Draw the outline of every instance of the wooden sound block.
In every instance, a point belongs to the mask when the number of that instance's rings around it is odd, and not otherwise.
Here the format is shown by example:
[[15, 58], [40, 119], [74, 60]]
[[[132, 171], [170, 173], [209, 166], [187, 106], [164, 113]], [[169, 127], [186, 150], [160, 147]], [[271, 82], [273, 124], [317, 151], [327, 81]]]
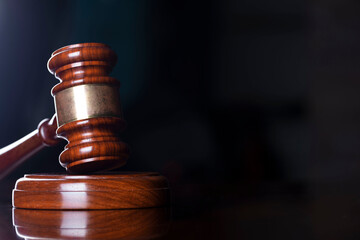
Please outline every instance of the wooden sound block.
[[28, 174], [18, 180], [13, 191], [13, 207], [17, 208], [34, 209], [62, 209], [66, 210], [83, 209], [123, 209], [140, 208], [157, 207], [169, 205], [169, 188], [167, 179], [157, 173], [139, 173], [135, 172], [119, 173], [116, 174], [112, 173], [101, 173], [90, 175], [43, 174]]

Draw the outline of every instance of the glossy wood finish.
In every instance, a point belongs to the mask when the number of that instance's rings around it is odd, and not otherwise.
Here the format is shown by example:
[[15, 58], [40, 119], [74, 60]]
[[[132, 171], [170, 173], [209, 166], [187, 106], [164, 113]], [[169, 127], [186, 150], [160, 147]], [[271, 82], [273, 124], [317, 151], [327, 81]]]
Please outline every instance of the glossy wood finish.
[[[92, 116], [84, 119], [80, 119], [72, 121], [60, 126], [57, 132], [59, 136], [64, 138], [69, 142], [59, 159], [62, 166], [72, 173], [87, 173], [115, 169], [125, 164], [129, 156], [129, 150], [127, 145], [119, 139], [119, 132], [124, 128], [125, 124], [122, 116], [107, 116]], [[107, 45], [99, 43], [85, 43], [81, 44], [75, 44], [61, 48], [53, 53], [48, 63], [48, 70], [57, 77], [61, 81], [52, 90], [52, 94], [55, 98], [61, 91], [82, 85], [105, 85], [117, 89], [120, 83], [114, 78], [108, 76], [116, 62], [116, 55]], [[87, 106], [89, 107], [96, 106], [96, 102]], [[115, 98], [114, 102], [119, 100]]]
[[112, 210], [82, 211], [62, 211], [40, 210], [13, 209], [13, 224], [18, 236], [27, 239], [121, 239], [153, 239], [163, 236], [167, 231], [169, 227], [170, 217], [170, 209], [166, 208], [151, 208], [148, 209]]
[[[117, 116], [102, 114], [106, 111], [95, 111], [104, 110], [104, 104], [96, 104], [100, 101], [120, 107], [119, 100], [114, 97], [110, 98], [98, 92], [99, 88], [93, 86], [104, 86], [111, 89], [114, 93], [118, 92], [119, 83], [115, 79], [107, 76], [115, 64], [116, 60], [116, 55], [107, 45], [94, 43], [89, 44], [78, 44], [65, 47], [54, 52], [48, 63], [49, 69], [61, 82], [53, 88], [52, 93], [55, 98], [55, 104], [59, 99], [63, 105], [59, 109], [57, 104], [56, 109], [62, 111], [65, 115], [73, 110], [77, 119], [72, 120], [71, 115], [64, 121], [60, 121], [61, 114], [57, 114], [58, 120], [61, 124], [57, 130], [58, 137], [64, 138], [68, 143], [59, 158], [62, 166], [66, 168], [68, 172], [82, 174], [108, 170], [117, 168], [125, 164], [129, 156], [129, 147], [119, 139], [119, 132], [124, 129], [125, 123], [121, 115], [121, 109], [112, 112]], [[32, 209], [45, 209], [84, 210], [146, 208], [164, 206], [169, 205], [169, 189], [167, 179], [156, 173], [102, 173], [89, 175], [51, 175], [47, 174], [27, 175], [18, 180], [13, 191], [13, 206], [17, 208]], [[41, 124], [38, 131], [40, 135], [47, 136], [50, 131]], [[64, 92], [71, 93], [75, 88], [84, 90], [77, 99], [77, 94], [64, 94]], [[52, 138], [46, 137], [41, 141], [49, 145], [53, 143]], [[70, 102], [76, 106], [67, 106], [67, 96], [74, 97]], [[87, 110], [94, 107], [93, 111], [84, 111], [85, 114], [76, 114], [83, 109]], [[101, 114], [94, 116], [86, 116], [89, 112]]]
[[106, 117], [102, 118], [95, 118], [77, 121], [66, 124], [60, 127], [57, 131], [58, 135], [63, 137], [69, 141], [64, 150], [59, 157], [61, 165], [66, 168], [69, 172], [76, 173], [84, 173], [109, 170], [123, 166], [126, 162], [129, 156], [129, 149], [127, 145], [119, 139], [117, 134], [123, 127], [123, 122], [121, 119], [112, 117]]
[[56, 133], [57, 126], [56, 119], [55, 115], [50, 119], [45, 119], [39, 123], [38, 128], [26, 136], [15, 142], [1, 149], [0, 150], [0, 179], [5, 176], [13, 170], [19, 165], [34, 154], [46, 146], [52, 146], [57, 144], [61, 139], [57, 138]]
[[13, 206], [17, 208], [36, 209], [114, 209], [143, 208], [165, 206], [169, 204], [169, 189], [167, 179], [156, 173], [124, 173], [110, 174], [82, 175], [26, 175], [22, 178], [18, 180], [13, 191]]

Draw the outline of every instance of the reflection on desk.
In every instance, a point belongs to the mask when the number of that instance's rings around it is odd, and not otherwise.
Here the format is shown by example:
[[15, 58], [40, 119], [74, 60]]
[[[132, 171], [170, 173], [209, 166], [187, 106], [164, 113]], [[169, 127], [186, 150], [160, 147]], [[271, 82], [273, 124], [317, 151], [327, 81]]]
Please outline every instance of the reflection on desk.
[[169, 227], [170, 219], [170, 208], [150, 208], [148, 209], [109, 210], [77, 211], [38, 210], [17, 209], [13, 209], [13, 222], [17, 235], [25, 239], [154, 239], [165, 235]]

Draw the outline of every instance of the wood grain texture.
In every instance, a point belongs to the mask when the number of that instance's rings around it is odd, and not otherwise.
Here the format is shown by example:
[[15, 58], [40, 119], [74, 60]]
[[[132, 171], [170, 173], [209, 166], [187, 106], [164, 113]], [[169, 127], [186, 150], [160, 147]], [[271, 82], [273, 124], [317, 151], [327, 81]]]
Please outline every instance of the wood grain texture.
[[76, 173], [84, 173], [108, 170], [114, 169], [124, 165], [129, 156], [129, 149], [127, 145], [119, 139], [118, 133], [124, 126], [122, 119], [113, 117], [106, 117], [102, 118], [93, 118], [71, 122], [62, 126], [57, 130], [57, 134], [70, 142], [66, 146], [64, 151], [60, 155], [59, 159], [62, 166], [66, 168], [69, 172]]
[[[125, 126], [125, 122], [121, 116], [95, 116], [72, 120], [60, 126], [57, 132], [59, 136], [67, 140], [69, 143], [61, 154], [59, 159], [62, 166], [66, 168], [68, 172], [75, 173], [87, 173], [115, 169], [125, 164], [129, 156], [129, 149], [127, 145], [120, 140], [119, 133]], [[115, 89], [118, 91], [119, 83], [116, 79], [108, 76], [115, 65], [117, 57], [115, 53], [107, 45], [100, 43], [84, 43], [67, 46], [59, 49], [54, 52], [48, 62], [48, 70], [57, 77], [61, 81], [52, 90], [52, 94], [55, 98], [61, 91], [82, 85], [105, 85]], [[66, 105], [65, 110], [63, 105], [60, 112], [70, 112], [71, 106]], [[94, 102], [86, 107], [96, 108], [99, 99]], [[120, 105], [115, 103], [119, 99], [114, 99], [114, 105]], [[121, 113], [121, 109], [117, 112]]]
[[0, 150], [0, 179], [5, 176], [13, 170], [19, 165], [40, 150], [46, 146], [52, 146], [57, 144], [61, 139], [57, 138], [56, 133], [57, 126], [56, 121], [55, 115], [50, 119], [45, 119], [39, 123], [38, 128], [26, 136], [15, 142], [1, 149]]
[[111, 210], [83, 211], [64, 211], [42, 210], [13, 209], [13, 224], [19, 237], [27, 239], [153, 239], [164, 235], [168, 231], [170, 220], [170, 208], [150, 208], [147, 209]]
[[48, 62], [48, 70], [60, 80], [60, 83], [53, 88], [52, 93], [54, 95], [58, 92], [66, 88], [83, 84], [111, 84], [118, 85], [119, 83], [116, 79], [108, 76], [115, 65], [117, 60], [116, 54], [108, 45], [100, 43], [83, 43], [81, 44], [76, 44], [67, 46], [59, 49], [54, 52]]
[[13, 191], [13, 206], [17, 208], [36, 209], [117, 209], [140, 208], [157, 207], [169, 205], [169, 189], [167, 179], [156, 173], [124, 173], [112, 174], [108, 174], [84, 175], [26, 175], [22, 178], [18, 180]]

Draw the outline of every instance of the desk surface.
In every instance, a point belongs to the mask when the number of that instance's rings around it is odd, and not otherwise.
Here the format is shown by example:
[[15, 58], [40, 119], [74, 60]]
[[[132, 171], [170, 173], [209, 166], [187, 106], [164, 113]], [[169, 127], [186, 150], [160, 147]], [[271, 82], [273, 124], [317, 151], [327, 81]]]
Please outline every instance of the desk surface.
[[[29, 238], [58, 239], [184, 239], [188, 240], [197, 239], [312, 239], [360, 239], [360, 195], [353, 191], [349, 193], [341, 192], [338, 187], [336, 192], [311, 195], [307, 192], [295, 194], [280, 190], [276, 193], [247, 197], [230, 196], [223, 193], [213, 193], [222, 199], [222, 201], [209, 203], [211, 196], [192, 203], [191, 199], [174, 199], [171, 209], [118, 210], [96, 211], [56, 211], [14, 210], [10, 205], [7, 193], [0, 196], [0, 239], [8, 240]], [[2, 187], [1, 192], [6, 193], [11, 187]]]

